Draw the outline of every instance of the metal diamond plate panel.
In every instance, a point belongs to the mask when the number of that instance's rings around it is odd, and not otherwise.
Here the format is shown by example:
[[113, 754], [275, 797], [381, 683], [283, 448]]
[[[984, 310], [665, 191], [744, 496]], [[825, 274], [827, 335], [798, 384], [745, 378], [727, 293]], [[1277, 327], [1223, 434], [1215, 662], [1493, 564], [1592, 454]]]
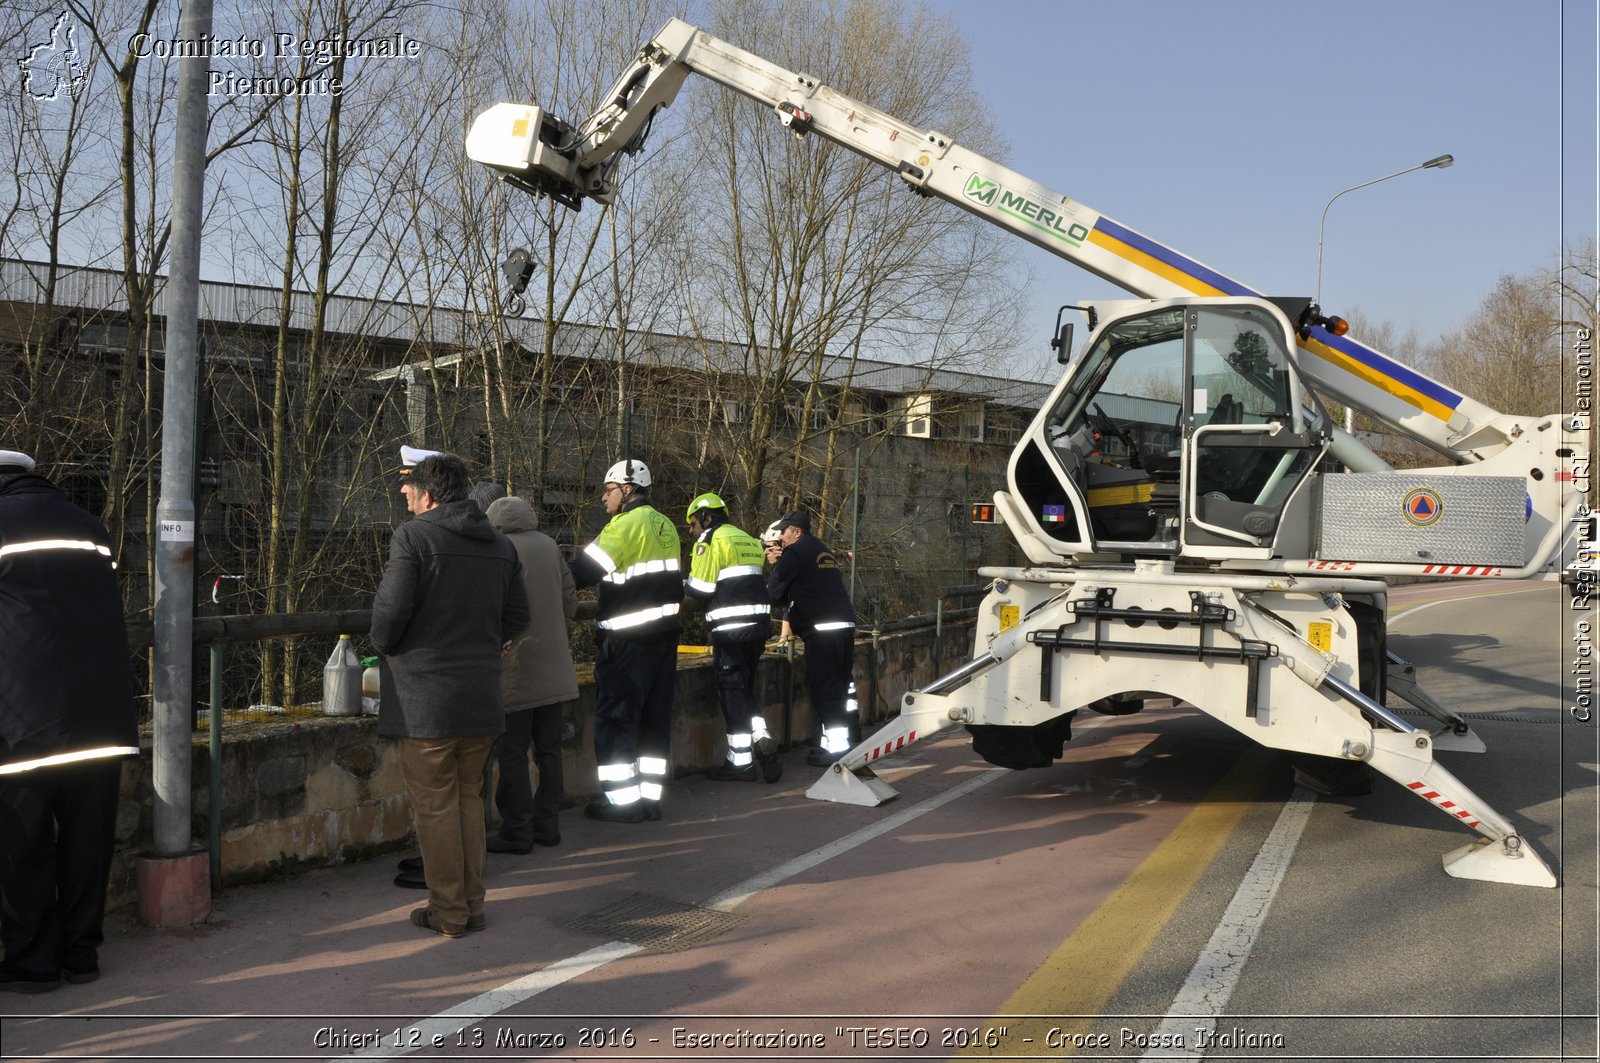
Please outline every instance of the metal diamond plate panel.
[[659, 952], [681, 951], [705, 942], [741, 924], [744, 916], [637, 893], [604, 907], [563, 921], [560, 925], [611, 940], [620, 940]]
[[1373, 473], [1335, 473], [1322, 477], [1322, 512], [1319, 560], [1476, 565], [1521, 567], [1525, 556], [1527, 494], [1523, 480], [1514, 477], [1459, 475], [1435, 476], [1401, 471]]

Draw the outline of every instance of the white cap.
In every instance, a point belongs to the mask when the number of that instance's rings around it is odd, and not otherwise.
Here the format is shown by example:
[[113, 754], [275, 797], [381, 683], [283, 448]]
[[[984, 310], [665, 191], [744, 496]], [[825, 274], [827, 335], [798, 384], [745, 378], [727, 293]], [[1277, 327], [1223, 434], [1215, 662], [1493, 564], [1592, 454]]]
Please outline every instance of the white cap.
[[5, 450], [0, 450], [0, 470], [7, 470], [13, 467], [23, 472], [34, 472], [36, 465], [34, 459], [28, 455], [19, 451]]
[[779, 521], [775, 521], [766, 528], [761, 537], [762, 543], [772, 543], [781, 541], [781, 530], [780, 526], [782, 523], [781, 517]]
[[631, 484], [643, 487], [651, 487], [652, 479], [650, 471], [644, 463], [633, 459], [626, 459], [613, 465], [605, 474], [604, 483]]
[[420, 463], [427, 458], [441, 454], [443, 452], [412, 447], [408, 445], [403, 445], [400, 449], [400, 455], [402, 467], [399, 473], [403, 476], [410, 476], [413, 467]]

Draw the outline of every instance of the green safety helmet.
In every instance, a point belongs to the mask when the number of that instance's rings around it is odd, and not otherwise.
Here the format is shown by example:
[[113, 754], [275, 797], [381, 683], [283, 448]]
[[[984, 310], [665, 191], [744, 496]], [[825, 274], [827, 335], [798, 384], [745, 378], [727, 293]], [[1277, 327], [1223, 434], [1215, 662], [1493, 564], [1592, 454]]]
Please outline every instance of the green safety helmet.
[[693, 520], [696, 515], [702, 511], [713, 509], [727, 511], [727, 505], [719, 495], [711, 492], [706, 492], [696, 497], [689, 505], [685, 517], [686, 523]]

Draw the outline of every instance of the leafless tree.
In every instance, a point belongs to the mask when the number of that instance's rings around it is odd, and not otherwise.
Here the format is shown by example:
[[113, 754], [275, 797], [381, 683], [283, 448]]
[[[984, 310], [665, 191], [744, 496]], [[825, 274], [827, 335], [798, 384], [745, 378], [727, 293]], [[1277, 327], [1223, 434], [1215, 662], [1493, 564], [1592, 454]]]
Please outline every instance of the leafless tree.
[[[649, 2], [552, 0], [534, 5], [486, 3], [454, 11], [453, 35], [462, 44], [454, 64], [430, 71], [429, 91], [406, 104], [408, 123], [431, 147], [398, 175], [394, 194], [405, 206], [384, 230], [397, 262], [396, 283], [406, 299], [459, 323], [460, 341], [446, 366], [424, 358], [435, 444], [451, 447], [477, 463], [484, 473], [560, 517], [573, 537], [595, 499], [583, 486], [627, 424], [617, 414], [616, 395], [625, 391], [626, 366], [646, 352], [631, 350], [633, 332], [652, 315], [642, 307], [645, 286], [638, 283], [652, 256], [648, 214], [663, 207], [650, 196], [612, 209], [593, 204], [580, 212], [509, 189], [464, 156], [461, 137], [473, 117], [498, 99], [529, 100], [576, 121], [585, 117], [634, 50], [666, 17], [666, 7]], [[529, 256], [529, 287], [513, 303], [501, 266], [514, 250]], [[441, 401], [458, 390], [476, 396], [477, 404]]]
[[80, 44], [81, 29], [58, 10], [27, 11], [19, 6], [0, 11], [0, 36], [23, 44], [24, 77], [6, 81], [11, 90], [0, 101], [0, 142], [5, 152], [6, 189], [0, 203], [0, 255], [24, 260], [37, 300], [9, 328], [18, 354], [8, 373], [0, 375], [0, 408], [5, 418], [5, 434], [24, 448], [47, 457], [53, 468], [69, 477], [93, 465], [107, 443], [102, 430], [109, 393], [88, 380], [73, 355], [85, 322], [81, 314], [57, 306], [57, 291], [67, 263], [85, 261], [84, 219], [94, 219], [115, 193], [114, 168], [107, 165], [108, 136], [103, 132], [109, 116], [103, 73], [87, 61]]
[[1567, 247], [1560, 267], [1549, 281], [1557, 305], [1558, 325], [1563, 351], [1564, 375], [1561, 393], [1561, 412], [1575, 416], [1579, 424], [1587, 424], [1590, 495], [1591, 511], [1600, 492], [1592, 465], [1596, 448], [1596, 385], [1595, 340], [1600, 327], [1600, 312], [1596, 309], [1600, 296], [1600, 258], [1595, 237], [1591, 236]]
[[[779, 499], [816, 508], [822, 521], [841, 521], [851, 492], [850, 457], [855, 447], [885, 437], [889, 420], [860, 408], [856, 368], [863, 359], [884, 358], [933, 370], [958, 365], [998, 345], [1017, 312], [1012, 293], [985, 283], [979, 263], [1004, 261], [1011, 250], [1000, 235], [958, 210], [909, 195], [885, 169], [815, 137], [798, 141], [765, 110], [708, 85], [690, 85], [679, 103], [686, 116], [673, 184], [685, 214], [664, 224], [659, 238], [675, 268], [684, 328], [701, 343], [708, 399], [707, 420], [721, 438], [727, 485], [743, 491], [744, 512], [762, 512]], [[797, 9], [743, 0], [715, 6], [707, 28], [730, 42], [799, 70], [913, 124], [935, 127], [983, 154], [998, 156], [1004, 149], [970, 80], [964, 42], [948, 22], [893, 0], [859, 0]], [[886, 63], [883, 56], [914, 52], [940, 55], [938, 64]]]
[[[384, 171], [407, 158], [404, 141], [396, 151], [392, 100], [415, 75], [410, 58], [349, 57], [343, 49], [321, 50], [321, 42], [377, 40], [416, 25], [421, 5], [375, 0], [306, 0], [278, 25], [311, 45], [275, 50], [270, 63], [254, 72], [281, 86], [293, 85], [265, 115], [234, 170], [255, 175], [256, 187], [277, 189], [279, 215], [268, 225], [253, 228], [249, 254], [261, 263], [276, 257], [277, 292], [272, 304], [273, 342], [263, 370], [234, 373], [245, 389], [234, 415], [242, 431], [221, 438], [230, 450], [225, 460], [261, 469], [260, 508], [253, 513], [258, 547], [239, 557], [259, 608], [272, 613], [335, 606], [341, 594], [371, 581], [359, 576], [370, 556], [358, 535], [374, 504], [383, 421], [371, 417], [375, 385], [366, 370], [383, 337], [375, 335], [381, 307], [370, 297], [383, 263], [375, 237], [387, 204]], [[263, 663], [264, 700], [297, 701], [298, 647], [291, 641], [280, 659], [270, 645]], [[261, 367], [251, 351], [237, 365]]]
[[1559, 306], [1548, 276], [1505, 276], [1501, 277], [1481, 305], [1456, 334], [1442, 341], [1436, 349], [1438, 373], [1445, 382], [1470, 394], [1492, 397], [1490, 404], [1506, 413], [1537, 414], [1553, 412], [1560, 406], [1564, 361], [1559, 350]]

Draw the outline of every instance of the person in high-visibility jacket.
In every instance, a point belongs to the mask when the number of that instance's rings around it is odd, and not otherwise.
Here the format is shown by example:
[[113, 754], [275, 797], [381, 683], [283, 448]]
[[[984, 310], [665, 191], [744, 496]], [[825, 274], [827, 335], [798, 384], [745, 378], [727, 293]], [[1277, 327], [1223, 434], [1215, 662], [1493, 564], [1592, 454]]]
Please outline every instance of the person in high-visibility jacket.
[[660, 803], [667, 775], [682, 592], [681, 545], [675, 524], [649, 504], [650, 470], [640, 461], [629, 459], [614, 464], [606, 473], [602, 504], [611, 520], [570, 565], [577, 587], [598, 586], [596, 625], [597, 648], [594, 675], [596, 691], [595, 751], [603, 798], [588, 804], [584, 812], [589, 818], [631, 823], [660, 818]]
[[770, 601], [787, 605], [787, 620], [804, 643], [806, 680], [812, 706], [821, 726], [821, 747], [808, 753], [807, 764], [817, 767], [832, 764], [848, 753], [858, 719], [853, 680], [855, 612], [843, 582], [836, 559], [825, 543], [811, 534], [809, 514], [799, 510], [785, 515], [776, 524], [784, 547], [767, 580]]
[[707, 778], [719, 781], [754, 781], [759, 777], [772, 784], [781, 778], [782, 766], [761, 712], [755, 690], [760, 659], [771, 630], [771, 605], [767, 593], [762, 544], [730, 521], [725, 501], [709, 491], [691, 501], [685, 517], [694, 541], [685, 593], [705, 604], [705, 624], [712, 649], [719, 696], [727, 730], [727, 761], [707, 771]]

